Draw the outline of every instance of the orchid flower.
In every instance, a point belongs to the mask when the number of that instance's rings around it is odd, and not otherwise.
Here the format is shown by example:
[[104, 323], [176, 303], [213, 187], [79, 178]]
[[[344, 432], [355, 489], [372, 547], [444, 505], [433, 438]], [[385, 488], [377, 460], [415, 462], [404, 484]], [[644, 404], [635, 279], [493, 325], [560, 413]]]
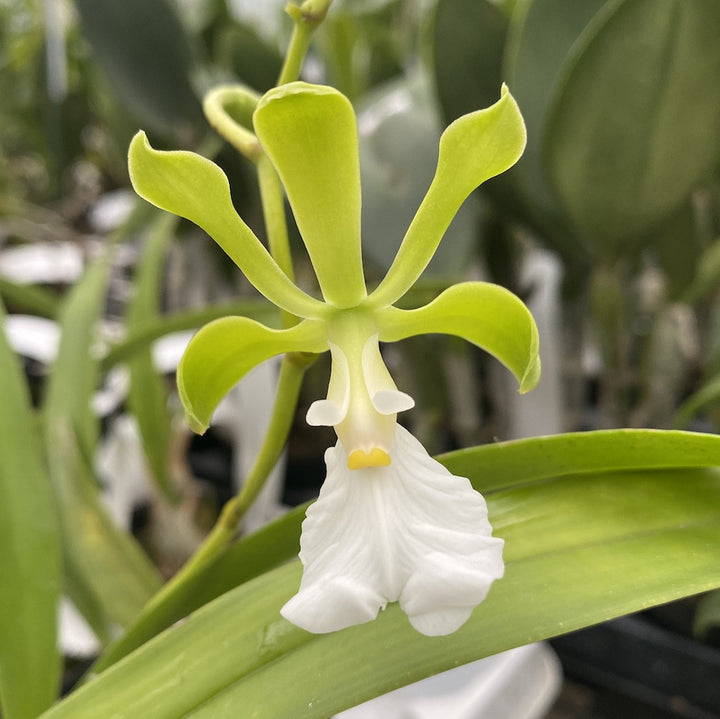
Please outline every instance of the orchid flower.
[[384, 362], [379, 345], [423, 333], [444, 333], [461, 336], [497, 357], [518, 378], [521, 393], [532, 388], [539, 378], [538, 339], [534, 321], [523, 303], [509, 291], [489, 283], [467, 282], [449, 287], [426, 306], [408, 310], [394, 306], [422, 274], [461, 203], [479, 184], [513, 166], [525, 146], [525, 130], [517, 105], [505, 86], [494, 106], [459, 118], [441, 136], [436, 174], [388, 272], [377, 288], [368, 294], [362, 269], [360, 231], [360, 181], [356, 119], [350, 102], [334, 88], [295, 82], [273, 89], [259, 99], [252, 115], [252, 130], [238, 130], [258, 141], [258, 152], [271, 161], [283, 185], [322, 292], [322, 301], [304, 292], [288, 278], [233, 208], [227, 178], [218, 166], [194, 153], [155, 151], [140, 132], [130, 147], [130, 174], [137, 193], [159, 207], [192, 220], [212, 236], [262, 294], [280, 308], [303, 320], [280, 331], [244, 317], [228, 317], [209, 323], [194, 336], [178, 368], [178, 386], [191, 429], [204, 432], [220, 399], [253, 365], [281, 353], [331, 353], [332, 362], [327, 397], [314, 402], [306, 415], [309, 424], [334, 426], [338, 443], [326, 451], [327, 476], [317, 501], [309, 508], [302, 529], [300, 558], [305, 568], [299, 590], [282, 608], [284, 618], [313, 633], [329, 632], [372, 620], [387, 603], [398, 601], [416, 630], [428, 635], [448, 634], [463, 624], [503, 572], [502, 539], [492, 537], [485, 501], [467, 479], [451, 475], [397, 420], [397, 414], [414, 406], [413, 398], [398, 390]]

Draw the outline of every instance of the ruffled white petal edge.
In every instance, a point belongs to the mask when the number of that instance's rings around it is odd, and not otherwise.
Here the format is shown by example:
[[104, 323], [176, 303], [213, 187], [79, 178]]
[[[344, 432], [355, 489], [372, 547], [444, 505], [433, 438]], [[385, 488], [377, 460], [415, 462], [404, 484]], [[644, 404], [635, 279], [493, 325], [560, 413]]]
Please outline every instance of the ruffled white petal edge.
[[465, 478], [455, 476], [429, 456], [420, 443], [404, 427], [396, 426], [391, 466], [354, 470], [347, 469], [347, 456], [341, 442], [326, 451], [327, 477], [317, 502], [309, 508], [302, 530], [300, 558], [305, 568], [299, 591], [281, 610], [285, 618], [310, 632], [325, 633], [372, 620], [388, 602], [398, 601], [417, 631], [432, 636], [453, 633], [468, 619], [474, 607], [484, 599], [493, 581], [503, 576], [502, 539], [492, 537], [485, 502]]

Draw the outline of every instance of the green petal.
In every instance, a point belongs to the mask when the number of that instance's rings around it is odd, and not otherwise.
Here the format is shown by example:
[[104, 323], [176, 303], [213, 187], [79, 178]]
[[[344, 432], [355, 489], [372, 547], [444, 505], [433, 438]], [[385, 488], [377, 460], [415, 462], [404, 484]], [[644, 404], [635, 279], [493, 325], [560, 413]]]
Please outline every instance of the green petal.
[[438, 164], [434, 178], [408, 230], [392, 265], [386, 276], [369, 300], [375, 307], [391, 305], [408, 290], [421, 274], [431, 259], [447, 228], [463, 202], [472, 191], [485, 181], [509, 169], [521, 157], [526, 141], [525, 127], [518, 106], [506, 86], [503, 86], [500, 100], [490, 107], [458, 118], [444, 132], [440, 141]]
[[362, 269], [360, 230], [360, 184], [357, 127], [353, 109], [348, 99], [332, 88], [295, 82], [271, 90], [261, 99], [253, 119], [256, 133], [282, 180], [298, 226], [309, 254], [324, 296], [328, 302], [342, 308], [356, 306], [366, 295]]
[[177, 382], [181, 399], [185, 408], [187, 421], [193, 431], [202, 433], [208, 428], [212, 414], [219, 402], [247, 372], [261, 362], [284, 352], [303, 352], [318, 353], [328, 349], [323, 323], [307, 320], [287, 330], [274, 330], [245, 317], [226, 317], [213, 321], [204, 327], [193, 337], [178, 366]]
[[323, 304], [307, 295], [295, 286], [282, 271], [250, 229], [237, 214], [233, 206], [227, 177], [219, 167], [209, 160], [192, 152], [180, 151], [166, 152], [153, 150], [143, 132], [138, 132], [132, 140], [129, 151], [129, 170], [134, 189], [140, 196], [160, 208], [193, 221], [209, 234], [238, 266], [257, 289], [278, 306], [296, 315], [314, 317], [322, 315], [325, 309]]
[[439, 333], [458, 335], [492, 354], [514, 374], [520, 384], [520, 392], [525, 393], [536, 385], [540, 376], [539, 342], [537, 328], [533, 318], [526, 306], [512, 293], [497, 285], [480, 282], [469, 282], [451, 286], [426, 306], [412, 310], [401, 310], [391, 306], [377, 313], [380, 341], [395, 341], [418, 334]]

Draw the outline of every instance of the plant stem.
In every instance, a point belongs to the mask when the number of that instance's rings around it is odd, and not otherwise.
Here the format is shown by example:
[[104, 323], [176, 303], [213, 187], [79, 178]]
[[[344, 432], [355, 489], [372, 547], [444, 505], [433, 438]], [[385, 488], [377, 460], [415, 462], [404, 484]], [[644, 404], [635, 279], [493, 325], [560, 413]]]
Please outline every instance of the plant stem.
[[293, 33], [277, 85], [282, 85], [297, 80], [314, 31], [324, 19], [326, 15], [332, 0], [307, 0], [301, 6], [290, 4], [286, 7], [286, 12], [291, 16], [294, 22]]
[[179, 572], [156, 594], [144, 610], [143, 614], [161, 604], [191, 577], [223, 551], [235, 536], [240, 521], [260, 492], [268, 475], [280, 456], [292, 423], [305, 369], [309, 365], [306, 357], [290, 353], [283, 360], [280, 372], [274, 406], [269, 427], [262, 446], [240, 492], [226, 503], [217, 522], [198, 550]]

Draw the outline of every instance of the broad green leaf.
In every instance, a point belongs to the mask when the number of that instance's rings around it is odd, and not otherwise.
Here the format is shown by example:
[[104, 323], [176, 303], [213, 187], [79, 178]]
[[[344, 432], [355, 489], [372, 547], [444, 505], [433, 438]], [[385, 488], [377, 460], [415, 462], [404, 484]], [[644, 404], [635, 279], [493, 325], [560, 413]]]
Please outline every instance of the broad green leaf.
[[485, 0], [438, 0], [432, 16], [432, 46], [433, 68], [438, 94], [438, 100], [446, 118], [452, 120], [476, 109], [489, 106], [494, 102], [503, 79], [501, 70], [508, 25], [507, 16], [496, 4]]
[[475, 488], [484, 493], [570, 474], [618, 471], [720, 466], [720, 436], [692, 432], [643, 429], [614, 429], [571, 433], [515, 440], [459, 450], [442, 455], [437, 458], [454, 474], [468, 477]]
[[0, 582], [0, 708], [5, 719], [33, 719], [53, 703], [57, 695], [60, 677], [60, 658], [57, 646], [57, 614], [62, 584], [60, 538], [52, 487], [42, 457], [42, 452], [31, 408], [27, 384], [20, 365], [8, 343], [1, 325], [5, 318], [4, 309], [0, 306], [0, 457]]
[[394, 303], [407, 291], [418, 278], [432, 257], [447, 228], [463, 202], [472, 191], [486, 180], [503, 172], [513, 165], [521, 155], [525, 144], [525, 130], [520, 112], [507, 87], [503, 86], [500, 100], [490, 107], [464, 116], [454, 121], [444, 132], [441, 138], [437, 168], [432, 182], [404, 238], [397, 255], [388, 273], [369, 299], [369, 303], [377, 307]]
[[627, 242], [650, 232], [685, 201], [692, 190], [718, 162], [720, 135], [717, 108], [720, 103], [720, 84], [714, 81], [720, 72], [720, 5], [714, 0], [626, 0], [609, 3], [594, 19], [567, 63], [548, 116], [544, 153], [550, 175], [564, 207], [595, 254], [613, 258]]
[[360, 232], [360, 180], [357, 126], [354, 111], [348, 99], [333, 88], [294, 82], [271, 90], [263, 96], [253, 117], [254, 127], [260, 142], [276, 168], [284, 186], [299, 230], [309, 254], [324, 297], [329, 303], [342, 308], [355, 306], [366, 294], [362, 268]]
[[693, 629], [696, 635], [702, 638], [706, 637], [710, 632], [720, 627], [720, 590], [715, 590], [703, 598], [700, 602], [697, 608], [694, 620]]
[[[127, 400], [128, 408], [137, 421], [145, 454], [153, 477], [161, 490], [168, 496], [172, 494], [168, 472], [170, 449], [172, 437], [170, 413], [168, 409], [168, 391], [163, 377], [155, 370], [151, 349], [149, 345], [143, 350], [136, 353], [127, 364], [130, 376], [130, 385]], [[137, 271], [133, 295], [129, 303], [126, 318], [126, 329], [131, 332], [150, 318], [158, 315], [162, 286], [162, 276], [167, 250], [177, 224], [177, 217], [164, 213], [152, 226], [148, 233], [145, 249]]]
[[212, 414], [219, 402], [247, 372], [261, 362], [279, 354], [287, 352], [303, 352], [318, 353], [326, 350], [328, 346], [323, 323], [307, 320], [289, 329], [275, 330], [244, 317], [226, 317], [214, 321], [204, 327], [193, 337], [180, 362], [177, 375], [178, 390], [185, 409], [187, 421], [193, 431], [203, 433], [209, 425]]
[[[541, 156], [541, 142], [545, 129], [549, 105], [556, 90], [561, 69], [567, 56], [585, 28], [607, 0], [524, 0], [515, 10], [511, 19], [504, 60], [504, 79], [511, 88], [521, 110], [528, 132], [527, 146], [522, 157], [510, 172], [518, 184], [520, 190], [541, 215], [552, 218], [559, 224], [566, 224], [551, 192]], [[556, 238], [547, 238], [552, 242]]]
[[107, 74], [114, 90], [123, 104], [145, 124], [160, 131], [185, 132], [201, 119], [200, 105], [191, 86], [192, 58], [188, 42], [173, 6], [168, 0], [127, 0], [121, 4], [108, 0], [75, 0], [84, 31], [94, 51], [98, 63]]
[[[519, 440], [471, 448], [437, 457], [452, 473], [468, 477], [475, 488], [487, 494], [554, 477], [584, 473], [662, 469], [670, 467], [706, 467], [720, 464], [720, 436], [660, 430], [605, 430]], [[235, 586], [294, 557], [298, 553], [300, 528], [307, 504], [295, 509], [256, 533], [237, 542], [183, 586], [180, 592], [149, 604], [124, 636], [106, 650], [93, 670], [100, 672], [161, 631]]]
[[310, 297], [296, 287], [280, 269], [254, 234], [237, 214], [233, 206], [227, 177], [219, 167], [209, 160], [192, 152], [180, 151], [168, 152], [153, 150], [144, 133], [140, 132], [134, 137], [129, 150], [129, 170], [134, 189], [142, 197], [158, 207], [190, 220], [197, 224], [213, 238], [260, 292], [277, 305], [294, 314], [313, 317], [321, 315], [326, 309], [324, 304]]
[[381, 341], [395, 341], [418, 334], [441, 333], [457, 335], [473, 343], [492, 354], [512, 371], [520, 384], [520, 391], [524, 393], [530, 390], [536, 385], [540, 375], [540, 360], [538, 354], [539, 339], [536, 325], [528, 309], [513, 293], [497, 285], [479, 282], [468, 282], [451, 286], [426, 306], [412, 310], [402, 310], [392, 307], [384, 309], [378, 316], [379, 337]]
[[96, 446], [98, 435], [97, 421], [91, 408], [91, 399], [99, 380], [99, 359], [95, 347], [96, 340], [95, 329], [103, 311], [109, 267], [108, 259], [104, 257], [90, 267], [66, 299], [60, 314], [61, 338], [58, 355], [49, 377], [43, 417], [45, 447], [50, 475], [57, 496], [61, 523], [66, 586], [69, 595], [101, 638], [107, 638], [112, 623], [127, 624], [160, 586], [158, 575], [132, 538], [114, 525], [100, 501], [99, 489], [89, 465]]
[[276, 307], [263, 298], [226, 301], [201, 307], [146, 319], [117, 344], [111, 347], [101, 361], [101, 369], [107, 370], [150, 345], [155, 341], [171, 333], [196, 329], [213, 320], [230, 315], [242, 315], [262, 322], [269, 327], [280, 328], [279, 313]]
[[310, 635], [280, 618], [279, 609], [297, 588], [301, 571], [297, 562], [256, 578], [204, 607], [180, 625], [156, 638], [42, 716], [46, 719], [143, 716], [151, 712], [154, 717], [221, 717], [324, 718], [383, 692], [477, 658], [720, 585], [717, 551], [720, 546], [720, 475], [717, 470], [686, 469], [570, 476], [489, 496], [489, 515], [505, 542], [506, 574], [459, 632], [443, 638], [427, 638], [413, 631], [397, 605], [392, 605], [373, 622], [328, 635]]

